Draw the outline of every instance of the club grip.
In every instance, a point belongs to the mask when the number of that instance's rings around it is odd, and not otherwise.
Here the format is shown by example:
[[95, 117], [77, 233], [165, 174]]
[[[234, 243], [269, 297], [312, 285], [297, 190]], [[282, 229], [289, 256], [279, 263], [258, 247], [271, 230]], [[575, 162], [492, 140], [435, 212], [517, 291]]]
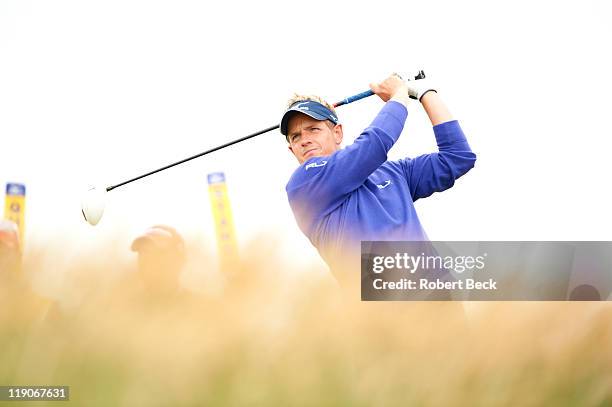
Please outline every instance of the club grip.
[[351, 103], [358, 100], [374, 95], [374, 93], [372, 90], [368, 90], [352, 96], [346, 98], [341, 101], [334, 104], [334, 107], [336, 107]]

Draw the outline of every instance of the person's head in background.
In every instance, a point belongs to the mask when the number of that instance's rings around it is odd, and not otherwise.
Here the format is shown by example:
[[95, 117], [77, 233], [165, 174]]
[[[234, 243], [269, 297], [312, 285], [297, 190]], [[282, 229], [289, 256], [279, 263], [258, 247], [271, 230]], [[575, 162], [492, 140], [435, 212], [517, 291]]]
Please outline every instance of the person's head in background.
[[183, 239], [175, 229], [169, 226], [157, 225], [148, 229], [133, 241], [130, 249], [138, 253], [138, 271], [140, 279], [149, 294], [162, 295], [177, 293], [180, 289], [180, 275], [185, 263], [185, 247]]
[[4, 220], [0, 220], [0, 280], [4, 281], [9, 280], [16, 280], [21, 270], [21, 265], [22, 257], [18, 226], [12, 221], [2, 219]]

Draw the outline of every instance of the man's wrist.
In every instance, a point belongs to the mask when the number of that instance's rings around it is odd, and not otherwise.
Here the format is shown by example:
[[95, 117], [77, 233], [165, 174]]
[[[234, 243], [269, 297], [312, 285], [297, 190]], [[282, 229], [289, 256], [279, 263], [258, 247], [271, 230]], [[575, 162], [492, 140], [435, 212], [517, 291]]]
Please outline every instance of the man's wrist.
[[427, 98], [433, 94], [437, 94], [437, 90], [436, 90], [432, 88], [426, 90], [420, 95], [419, 100], [422, 104], [423, 103], [423, 99], [427, 97]]
[[409, 101], [410, 98], [408, 93], [408, 89], [404, 87], [402, 87], [396, 91], [390, 100], [395, 101], [404, 105], [407, 109]]

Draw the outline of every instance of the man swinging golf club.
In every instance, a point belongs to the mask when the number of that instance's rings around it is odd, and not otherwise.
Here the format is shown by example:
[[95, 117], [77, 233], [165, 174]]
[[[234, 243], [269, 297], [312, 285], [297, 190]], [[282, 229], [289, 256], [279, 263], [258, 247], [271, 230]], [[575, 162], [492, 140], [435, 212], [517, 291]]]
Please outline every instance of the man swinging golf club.
[[[291, 177], [286, 187], [289, 202], [299, 227], [317, 249], [341, 284], [352, 282], [358, 276], [360, 240], [397, 240], [428, 241], [414, 207], [415, 200], [452, 187], [455, 181], [473, 167], [476, 160], [457, 121], [451, 115], [435, 89], [430, 86], [427, 80], [404, 81], [395, 73], [379, 83], [370, 84], [370, 89], [386, 103], [372, 122], [351, 145], [341, 149], [343, 130], [333, 107], [316, 96], [296, 96], [290, 102], [281, 120], [280, 131], [286, 138], [289, 148], [300, 164]], [[387, 154], [400, 135], [407, 117], [408, 98], [419, 99], [432, 124], [439, 152], [393, 161], [387, 161]]]

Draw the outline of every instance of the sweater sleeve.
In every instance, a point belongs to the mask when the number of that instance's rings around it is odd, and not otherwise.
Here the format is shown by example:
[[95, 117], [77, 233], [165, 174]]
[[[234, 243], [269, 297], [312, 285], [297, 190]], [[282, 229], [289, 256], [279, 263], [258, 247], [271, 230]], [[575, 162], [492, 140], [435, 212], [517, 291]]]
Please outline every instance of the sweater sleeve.
[[325, 157], [314, 157], [306, 161], [295, 171], [286, 188], [290, 202], [297, 212], [301, 212], [299, 205], [307, 202], [308, 210], [310, 217], [318, 217], [323, 216], [331, 211], [341, 204], [348, 194], [361, 186], [371, 174], [387, 160], [387, 153], [397, 140], [402, 131], [407, 115], [407, 108], [400, 103], [393, 101], [388, 101], [373, 121], [352, 144]]
[[398, 160], [403, 168], [410, 190], [413, 201], [429, 196], [435, 192], [443, 191], [453, 186], [456, 179], [468, 172], [475, 164], [476, 156], [472, 151], [458, 122], [454, 120], [437, 125], [433, 127], [439, 152], [422, 155], [412, 159], [408, 158]]

